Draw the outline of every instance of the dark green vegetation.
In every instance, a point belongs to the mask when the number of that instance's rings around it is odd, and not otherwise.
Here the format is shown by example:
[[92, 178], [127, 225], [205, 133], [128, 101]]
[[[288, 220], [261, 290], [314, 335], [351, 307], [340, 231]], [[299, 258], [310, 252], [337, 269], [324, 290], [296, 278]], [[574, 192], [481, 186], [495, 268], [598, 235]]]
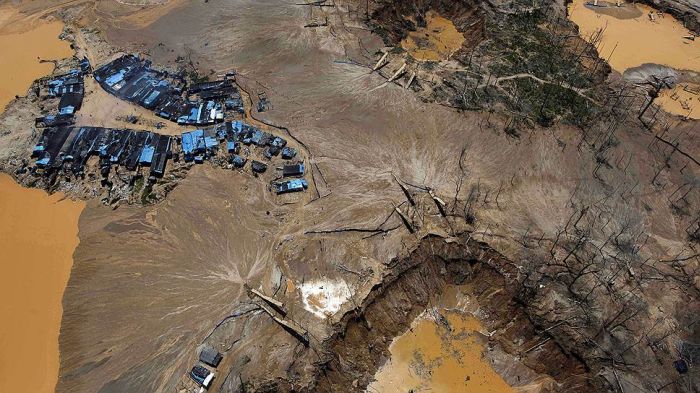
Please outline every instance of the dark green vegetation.
[[518, 136], [517, 128], [531, 126], [535, 123], [546, 128], [560, 121], [582, 127], [589, 125], [600, 113], [599, 101], [604, 92], [603, 80], [609, 71], [608, 67], [597, 55], [594, 46], [579, 38], [570, 22], [556, 16], [549, 16], [542, 8], [532, 11], [506, 15], [497, 14], [487, 17], [487, 38], [472, 50], [460, 53], [457, 58], [466, 68], [466, 72], [455, 72], [447, 77], [447, 88], [453, 91], [448, 104], [459, 109], [486, 109], [496, 107], [509, 113], [513, 120], [506, 128], [510, 135]]
[[437, 102], [461, 110], [483, 110], [504, 112], [512, 119], [504, 128], [510, 136], [519, 137], [521, 129], [530, 128], [536, 125], [547, 127], [562, 122], [583, 128], [591, 125], [601, 114], [601, 104], [607, 91], [604, 81], [611, 68], [598, 56], [594, 45], [580, 38], [573, 23], [566, 19], [563, 11], [552, 1], [535, 6], [530, 2], [515, 1], [509, 5], [496, 7], [487, 3], [477, 3], [466, 0], [454, 1], [428, 0], [380, 1], [371, 16], [370, 27], [383, 38], [386, 43], [395, 47], [408, 33], [423, 25], [428, 11], [435, 11], [452, 21], [465, 38], [464, 46], [452, 58], [458, 65], [444, 67], [435, 63], [419, 63], [409, 57], [408, 61], [427, 73], [437, 74], [442, 78], [438, 84], [420, 83], [424, 99]]

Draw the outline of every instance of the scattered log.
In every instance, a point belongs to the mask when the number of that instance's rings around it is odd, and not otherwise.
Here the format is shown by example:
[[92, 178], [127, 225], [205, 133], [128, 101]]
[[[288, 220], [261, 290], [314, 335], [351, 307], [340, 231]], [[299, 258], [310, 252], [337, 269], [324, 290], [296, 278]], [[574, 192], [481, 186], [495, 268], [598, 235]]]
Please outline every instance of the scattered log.
[[312, 22], [305, 25], [303, 26], [306, 28], [320, 27], [324, 27], [328, 26], [328, 22], [327, 17], [323, 23], [317, 22]]
[[408, 89], [412, 83], [416, 76], [416, 72], [414, 71], [406, 84], [405, 83], [404, 89]]
[[327, 0], [319, 0], [317, 1], [305, 3], [297, 3], [294, 5], [303, 6], [309, 6], [328, 7], [335, 7], [335, 4], [327, 4]]
[[412, 196], [408, 190], [398, 179], [394, 174], [394, 178], [397, 183], [400, 187], [411, 206], [416, 206], [416, 204]]
[[406, 62], [405, 64], [404, 62], [403, 65], [393, 74], [391, 78], [389, 78], [388, 82], [392, 82], [399, 78], [401, 76], [402, 76], [407, 66]]
[[384, 53], [384, 54], [375, 65], [372, 69], [372, 71], [376, 71], [380, 68], [385, 64], [384, 62], [387, 57], [388, 57], [389, 53], [388, 51]]
[[281, 326], [287, 331], [300, 341], [308, 348], [310, 340], [308, 332], [300, 326], [294, 322], [278, 317], [269, 307], [264, 304], [260, 304], [261, 308], [277, 323]]
[[399, 208], [395, 206], [395, 210], [399, 215], [402, 221], [410, 233], [413, 234], [415, 233], [415, 230], [410, 222], [408, 218]]
[[446, 213], [445, 209], [446, 203], [441, 199], [435, 195], [432, 189], [431, 188], [428, 192], [431, 197], [436, 205], [440, 213], [443, 217], [446, 217]]
[[267, 303], [284, 316], [286, 316], [287, 312], [286, 308], [285, 308], [283, 303], [272, 297], [266, 295], [256, 289], [249, 287], [248, 284], [245, 284], [246, 289], [253, 294], [257, 296]]

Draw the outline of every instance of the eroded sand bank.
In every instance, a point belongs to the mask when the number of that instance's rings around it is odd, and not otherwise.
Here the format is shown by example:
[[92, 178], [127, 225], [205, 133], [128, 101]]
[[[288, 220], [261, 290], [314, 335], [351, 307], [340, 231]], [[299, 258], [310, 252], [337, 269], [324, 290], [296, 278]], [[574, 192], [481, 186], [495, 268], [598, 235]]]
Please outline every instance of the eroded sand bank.
[[[32, 22], [29, 30], [21, 32], [4, 32], [0, 29], [0, 50], [2, 54], [0, 58], [0, 73], [2, 81], [0, 85], [0, 112], [17, 95], [24, 95], [33, 81], [52, 72], [53, 64], [49, 62], [41, 63], [39, 59], [48, 60], [55, 60], [71, 56], [72, 52], [69, 43], [58, 39], [64, 25], [59, 22], [42, 22], [37, 20]], [[0, 7], [0, 21], [6, 20], [1, 15], [13, 15], [15, 11], [7, 7]]]
[[69, 277], [73, 261], [72, 254], [78, 243], [78, 219], [85, 203], [65, 200], [61, 194], [48, 195], [39, 189], [27, 189], [20, 186], [8, 175], [0, 174], [0, 247], [3, 251], [0, 255], [0, 295], [3, 300], [0, 304], [0, 365], [0, 392], [29, 393], [53, 392], [58, 377], [59, 361], [58, 339], [62, 313], [62, 296]]

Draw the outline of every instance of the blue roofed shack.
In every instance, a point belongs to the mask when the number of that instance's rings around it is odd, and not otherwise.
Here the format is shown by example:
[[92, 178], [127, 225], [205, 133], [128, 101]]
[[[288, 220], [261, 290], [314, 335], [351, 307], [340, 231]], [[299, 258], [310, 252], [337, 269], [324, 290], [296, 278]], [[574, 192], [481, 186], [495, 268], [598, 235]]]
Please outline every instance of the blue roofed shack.
[[306, 180], [302, 179], [295, 179], [275, 184], [276, 193], [279, 194], [304, 191], [308, 186]]
[[299, 164], [284, 165], [283, 168], [283, 175], [284, 177], [295, 176], [303, 176], [305, 171], [305, 167], [304, 163], [297, 163]]
[[108, 77], [105, 81], [106, 84], [111, 87], [120, 82], [124, 79], [125, 72], [122, 68], [122, 70], [120, 70], [116, 73]]
[[204, 131], [200, 129], [189, 132], [182, 133], [182, 149], [185, 156], [186, 161], [191, 161], [196, 154], [203, 152], [205, 147], [204, 142]]
[[156, 90], [155, 89], [144, 101], [144, 105], [147, 107], [151, 107], [160, 94], [160, 91]]
[[204, 139], [205, 148], [208, 150], [215, 149], [217, 148], [219, 143], [217, 139], [211, 136], [205, 136]]
[[148, 145], [143, 148], [138, 162], [142, 165], [149, 165], [152, 163], [154, 154], [155, 152], [155, 147], [153, 146]]
[[296, 149], [289, 147], [284, 147], [282, 150], [282, 158], [285, 159], [291, 159], [295, 157], [297, 153], [296, 150]]

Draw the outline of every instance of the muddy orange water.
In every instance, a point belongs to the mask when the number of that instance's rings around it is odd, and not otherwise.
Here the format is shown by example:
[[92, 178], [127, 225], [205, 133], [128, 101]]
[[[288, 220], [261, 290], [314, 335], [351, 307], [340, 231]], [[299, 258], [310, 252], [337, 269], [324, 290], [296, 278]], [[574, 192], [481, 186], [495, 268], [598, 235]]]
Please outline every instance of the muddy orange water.
[[[662, 17], [655, 16], [655, 21], [650, 21], [648, 14], [653, 10], [647, 6], [640, 4], [623, 4], [623, 7], [636, 7], [642, 11], [641, 16], [634, 18], [619, 18], [608, 13], [604, 14], [585, 6], [586, 0], [574, 0], [569, 7], [569, 18], [579, 26], [581, 35], [588, 39], [592, 33], [599, 29], [604, 28], [600, 52], [602, 57], [608, 59], [612, 68], [622, 73], [626, 69], [646, 63], [663, 64], [679, 70], [691, 70], [700, 71], [700, 40], [692, 41], [682, 38], [690, 33], [676, 19], [667, 14]], [[606, 8], [615, 9], [614, 3]]]
[[426, 14], [426, 27], [419, 27], [416, 31], [410, 32], [408, 36], [401, 42], [401, 46], [415, 59], [425, 61], [438, 61], [447, 59], [455, 52], [460, 49], [465, 39], [463, 35], [459, 32], [451, 21], [431, 11]]
[[368, 386], [367, 392], [405, 393], [411, 390], [418, 392], [426, 390], [432, 392], [508, 393], [514, 391], [492, 368], [483, 355], [483, 345], [480, 341], [479, 332], [481, 328], [479, 321], [472, 317], [455, 311], [441, 312], [448, 324], [438, 323], [435, 318], [424, 316], [417, 319], [410, 330], [395, 340], [390, 346], [391, 358], [375, 375], [376, 380]]
[[59, 361], [58, 339], [62, 313], [62, 295], [68, 281], [72, 265], [72, 254], [78, 243], [78, 218], [85, 204], [63, 199], [60, 194], [48, 195], [39, 189], [27, 189], [20, 186], [8, 175], [0, 173], [0, 268], [0, 361], [0, 392], [25, 393], [36, 393], [53, 392], [58, 377]]
[[668, 90], [663, 90], [655, 102], [668, 112], [684, 116], [695, 119], [700, 119], [700, 85], [689, 83], [680, 83], [672, 89]]
[[[646, 63], [662, 64], [678, 70], [689, 70], [700, 72], [700, 39], [692, 40], [683, 37], [691, 34], [681, 23], [668, 14], [660, 16], [650, 7], [640, 4], [621, 3], [621, 7], [616, 7], [614, 3], [598, 2], [607, 6], [602, 8], [585, 7], [586, 0], [574, 0], [569, 7], [569, 18], [579, 26], [582, 37], [590, 40], [591, 35], [600, 29], [604, 29], [599, 50], [601, 57], [608, 59], [612, 68], [621, 73], [627, 69]], [[667, 112], [696, 118], [700, 117], [700, 102], [694, 94], [695, 99], [684, 92], [676, 90], [667, 92], [656, 102]], [[653, 20], [648, 16], [653, 13]]]
[[[57, 39], [63, 28], [62, 22], [43, 22], [39, 20], [34, 20], [26, 31], [9, 33], [4, 30], [0, 30], [0, 76], [0, 112], [17, 95], [24, 96], [33, 81], [52, 72], [53, 68], [53, 63], [40, 63], [38, 59], [51, 60], [60, 59], [72, 56], [70, 43]], [[13, 10], [7, 7], [0, 7], [0, 14], [14, 12]]]

